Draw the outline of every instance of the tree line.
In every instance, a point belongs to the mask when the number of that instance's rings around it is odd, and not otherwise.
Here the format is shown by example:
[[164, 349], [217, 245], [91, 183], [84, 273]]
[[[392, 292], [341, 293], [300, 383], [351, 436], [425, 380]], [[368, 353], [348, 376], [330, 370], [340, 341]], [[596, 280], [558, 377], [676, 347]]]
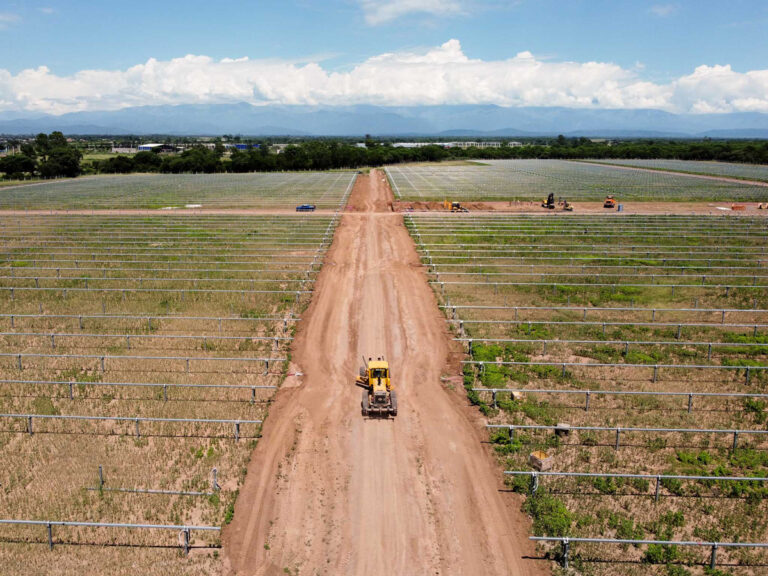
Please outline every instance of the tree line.
[[20, 153], [0, 158], [0, 170], [7, 179], [73, 177], [83, 173], [99, 173], [108, 174], [141, 172], [182, 173], [255, 172], [348, 169], [411, 162], [433, 162], [452, 159], [659, 159], [708, 160], [768, 164], [768, 141], [711, 141], [638, 140], [621, 142], [595, 141], [585, 138], [567, 138], [563, 136], [514, 146], [504, 145], [498, 148], [446, 148], [435, 143], [413, 148], [396, 147], [367, 137], [363, 148], [349, 142], [317, 139], [287, 145], [278, 153], [271, 152], [266, 143], [243, 150], [233, 149], [229, 155], [219, 142], [212, 150], [202, 146], [192, 147], [178, 154], [161, 154], [145, 151], [132, 155], [117, 155], [108, 159], [83, 162], [81, 152], [71, 145], [60, 131], [49, 135], [41, 134], [32, 142], [21, 146]]
[[19, 153], [10, 155], [0, 158], [0, 170], [6, 179], [16, 180], [31, 177], [49, 178], [70, 177], [77, 177], [82, 171], [81, 164], [82, 154], [79, 150], [70, 144], [62, 132], [55, 131], [48, 135], [42, 133], [37, 136], [34, 141], [22, 144]]

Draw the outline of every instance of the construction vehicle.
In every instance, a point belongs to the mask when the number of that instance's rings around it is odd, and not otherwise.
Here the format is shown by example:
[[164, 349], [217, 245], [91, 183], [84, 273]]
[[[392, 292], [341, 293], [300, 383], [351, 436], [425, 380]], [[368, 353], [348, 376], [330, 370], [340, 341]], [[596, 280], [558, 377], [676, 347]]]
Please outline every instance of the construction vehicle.
[[364, 366], [360, 368], [360, 373], [356, 380], [356, 385], [364, 389], [362, 394], [361, 411], [363, 416], [381, 416], [385, 417], [397, 415], [397, 400], [396, 391], [392, 389], [388, 362], [381, 357], [376, 360], [368, 359], [367, 364], [363, 356]]
[[452, 212], [461, 212], [466, 213], [470, 211], [459, 203], [461, 202], [454, 201], [450, 202], [446, 200], [444, 203], [444, 208], [448, 209]]
[[603, 206], [605, 208], [612, 209], [616, 208], [616, 201], [612, 195], [608, 195], [610, 196], [606, 196]]
[[550, 193], [545, 201], [542, 201], [541, 206], [548, 209], [555, 209], [555, 205], [554, 194]]
[[563, 200], [561, 204], [562, 206], [563, 211], [568, 211], [572, 212], [574, 209], [573, 205], [566, 200]]

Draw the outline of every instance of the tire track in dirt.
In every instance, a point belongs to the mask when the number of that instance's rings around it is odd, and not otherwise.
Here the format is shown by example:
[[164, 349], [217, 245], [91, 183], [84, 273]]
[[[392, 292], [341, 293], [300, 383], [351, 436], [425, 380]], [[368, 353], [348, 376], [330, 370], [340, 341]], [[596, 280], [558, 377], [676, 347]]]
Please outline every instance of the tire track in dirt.
[[[353, 213], [344, 214], [317, 282], [312, 302], [301, 324], [293, 350], [296, 371], [303, 371], [303, 378], [291, 377], [277, 394], [239, 496], [233, 522], [223, 531], [225, 572], [229, 574], [320, 574], [376, 574], [517, 575], [545, 573], [545, 567], [522, 558], [533, 550], [527, 541], [528, 525], [516, 497], [500, 493], [501, 475], [483, 441], [486, 437], [476, 410], [468, 407], [463, 391], [451, 391], [440, 382], [441, 373], [458, 373], [460, 353], [453, 345], [412, 241], [399, 214], [388, 213], [393, 198], [381, 172], [373, 171], [370, 176], [359, 177], [348, 206]], [[353, 385], [361, 355], [387, 357], [398, 393], [399, 415], [391, 420], [364, 419], [360, 414], [361, 390]]]

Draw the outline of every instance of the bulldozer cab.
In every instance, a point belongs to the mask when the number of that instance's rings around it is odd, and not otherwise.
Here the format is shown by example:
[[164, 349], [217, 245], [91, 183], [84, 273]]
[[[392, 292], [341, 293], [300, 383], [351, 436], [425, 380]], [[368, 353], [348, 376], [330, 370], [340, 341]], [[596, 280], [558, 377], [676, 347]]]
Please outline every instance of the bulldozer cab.
[[368, 380], [375, 392], [377, 390], [384, 390], [389, 391], [391, 388], [388, 365], [387, 361], [369, 361], [367, 370], [368, 374]]
[[372, 370], [371, 371], [371, 378], [374, 379], [387, 378], [387, 369], [381, 368], [376, 368]]

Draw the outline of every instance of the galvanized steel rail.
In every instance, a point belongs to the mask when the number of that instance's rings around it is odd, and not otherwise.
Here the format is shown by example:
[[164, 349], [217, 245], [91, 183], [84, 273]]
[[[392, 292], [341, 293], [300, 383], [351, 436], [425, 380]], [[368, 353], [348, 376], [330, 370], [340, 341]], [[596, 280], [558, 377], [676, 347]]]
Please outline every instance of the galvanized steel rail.
[[658, 502], [660, 495], [660, 489], [664, 480], [736, 482], [752, 481], [760, 483], [768, 482], [768, 477], [706, 476], [673, 475], [663, 474], [656, 474], [598, 473], [566, 472], [505, 470], [504, 474], [510, 476], [531, 476], [531, 491], [534, 495], [538, 490], [540, 477], [562, 477], [587, 478], [640, 479], [650, 481], [655, 480], [654, 501]]
[[20, 371], [24, 369], [23, 362], [23, 358], [70, 358], [100, 360], [100, 367], [102, 372], [106, 371], [106, 360], [124, 360], [128, 361], [137, 360], [159, 360], [182, 361], [186, 362], [186, 368], [184, 372], [190, 373], [190, 363], [199, 361], [234, 362], [239, 362], [252, 363], [250, 362], [264, 363], [266, 375], [269, 371], [270, 362], [286, 362], [287, 358], [229, 357], [204, 357], [182, 356], [123, 356], [103, 354], [87, 355], [61, 354], [23, 353], [0, 353], [0, 358], [12, 358], [16, 359], [17, 367]]
[[560, 542], [562, 546], [561, 555], [561, 565], [567, 569], [569, 565], [571, 543], [586, 543], [632, 545], [634, 546], [645, 545], [676, 546], [703, 547], [711, 549], [709, 567], [714, 570], [717, 564], [717, 549], [722, 548], [768, 548], [768, 543], [728, 542], [677, 541], [614, 539], [597, 538], [534, 536], [529, 540], [540, 542]]
[[[51, 349], [56, 349], [56, 338], [113, 338], [124, 340], [128, 349], [131, 349], [131, 340], [186, 340], [199, 341], [205, 349], [209, 341], [250, 341], [269, 342], [274, 344], [274, 350], [278, 349], [280, 343], [293, 341], [293, 337], [287, 336], [230, 336], [211, 334], [196, 335], [158, 334], [148, 334], [72, 333], [49, 332], [45, 333], [35, 332], [0, 332], [0, 337], [11, 337], [15, 336], [28, 337], [49, 338]], [[176, 348], [184, 351], [189, 348]]]
[[[141, 437], [140, 422], [153, 423], [169, 423], [173, 424], [184, 423], [207, 425], [205, 424], [233, 424], [233, 438], [238, 442], [240, 438], [240, 425], [245, 424], [263, 424], [262, 420], [205, 419], [167, 418], [139, 417], [107, 416], [65, 415], [14, 414], [0, 414], [0, 418], [8, 419], [25, 420], [27, 425], [27, 432], [30, 436], [34, 434], [33, 423], [34, 419], [51, 420], [100, 421], [129, 422], [135, 423], [134, 434], [137, 439]], [[219, 437], [217, 436], [205, 436], [209, 437]]]
[[709, 370], [733, 370], [737, 371], [744, 370], [747, 385], [750, 381], [750, 373], [755, 372], [762, 372], [768, 370], [768, 366], [735, 366], [680, 364], [636, 364], [622, 363], [618, 364], [608, 363], [550, 362], [528, 362], [461, 360], [462, 364], [478, 365], [482, 367], [486, 365], [520, 366], [525, 367], [544, 366], [561, 367], [563, 377], [566, 373], [566, 367], [593, 368], [641, 368], [653, 370], [652, 382], [656, 382], [658, 378], [658, 372], [662, 369]]
[[585, 395], [584, 411], [588, 413], [590, 406], [590, 400], [593, 395], [620, 396], [657, 396], [684, 397], [688, 398], [687, 410], [690, 414], [693, 410], [693, 399], [697, 397], [761, 398], [768, 398], [768, 394], [757, 393], [753, 394], [745, 393], [713, 392], [692, 392], [646, 391], [594, 390], [537, 389], [511, 388], [471, 388], [471, 391], [478, 393], [492, 393], [493, 406], [497, 408], [497, 396], [502, 393], [541, 394]]
[[[619, 346], [624, 348], [622, 355], [628, 355], [630, 346], [673, 346], [677, 347], [684, 346], [696, 347], [707, 346], [707, 359], [711, 360], [713, 348], [732, 348], [736, 347], [749, 348], [763, 348], [768, 352], [768, 343], [740, 343], [728, 342], [675, 340], [671, 341], [642, 341], [620, 340], [575, 340], [565, 339], [561, 340], [555, 339], [509, 339], [474, 337], [466, 337], [464, 338], [453, 338], [456, 342], [468, 343], [472, 355], [473, 342], [496, 343], [529, 344], [542, 345], [542, 354], [546, 355], [548, 346], [562, 344], [568, 345], [575, 344], [583, 344], [613, 346]], [[462, 334], [464, 333], [462, 325], [460, 329]]]
[[10, 318], [12, 327], [16, 318], [20, 319], [24, 318], [45, 319], [53, 318], [60, 319], [77, 319], [81, 322], [83, 319], [136, 320], [146, 321], [148, 324], [148, 329], [152, 329], [151, 321], [155, 320], [157, 321], [190, 320], [212, 320], [220, 323], [232, 321], [243, 322], [274, 322], [278, 321], [287, 322], [298, 322], [301, 318], [292, 314], [286, 317], [237, 317], [215, 316], [182, 316], [142, 315], [100, 314], [48, 314], [0, 313], [0, 318]]
[[498, 424], [486, 424], [486, 428], [493, 429], [504, 429], [509, 431], [510, 441], [514, 441], [515, 430], [533, 430], [576, 431], [615, 432], [615, 440], [614, 447], [617, 451], [620, 446], [620, 436], [622, 432], [631, 433], [655, 432], [662, 433], [699, 434], [725, 434], [733, 436], [732, 450], [736, 450], [738, 446], [738, 439], [740, 435], [752, 435], [761, 436], [768, 435], [768, 430], [732, 429], [695, 429], [673, 428], [657, 428], [611, 427], [556, 425], [520, 425]]
[[0, 525], [16, 525], [45, 526], [47, 529], [47, 538], [49, 549], [53, 550], [54, 546], [54, 542], [52, 530], [53, 526], [72, 527], [101, 528], [134, 529], [169, 530], [178, 531], [183, 537], [183, 542], [180, 547], [184, 550], [185, 555], [188, 554], [190, 547], [190, 533], [200, 531], [211, 531], [220, 532], [221, 528], [212, 526], [182, 525], [140, 524], [118, 523], [85, 522], [75, 521], [41, 520], [7, 519], [0, 519]]
[[69, 399], [74, 401], [75, 397], [74, 391], [75, 387], [96, 388], [102, 387], [107, 388], [157, 388], [163, 390], [163, 402], [168, 401], [168, 390], [179, 389], [216, 389], [251, 390], [250, 403], [256, 402], [256, 390], [275, 390], [279, 387], [275, 385], [220, 384], [163, 383], [106, 382], [89, 382], [46, 380], [41, 381], [37, 380], [4, 379], [0, 381], [0, 385], [24, 385], [35, 386], [39, 385], [46, 386], [68, 386]]

